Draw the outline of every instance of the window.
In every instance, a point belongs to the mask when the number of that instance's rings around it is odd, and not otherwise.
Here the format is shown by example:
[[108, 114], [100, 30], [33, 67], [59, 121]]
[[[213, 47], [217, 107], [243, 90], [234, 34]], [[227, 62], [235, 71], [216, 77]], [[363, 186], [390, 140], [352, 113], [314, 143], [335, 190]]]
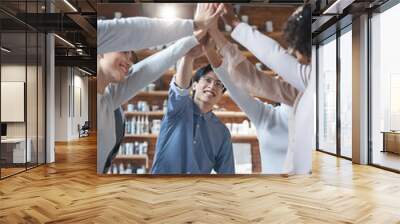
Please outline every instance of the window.
[[352, 37], [351, 26], [349, 26], [340, 37], [340, 154], [345, 157], [352, 158]]
[[334, 35], [326, 41], [326, 42], [319, 46], [318, 51], [318, 109], [318, 149], [324, 151], [332, 153], [336, 153], [336, 83], [336, 40]]
[[374, 14], [371, 20], [371, 97], [370, 99], [371, 109], [370, 113], [372, 146], [371, 161], [373, 164], [397, 170], [400, 170], [400, 64], [398, 60], [398, 54], [400, 51], [400, 45], [399, 40], [400, 34], [399, 30], [393, 27], [398, 27], [398, 21], [400, 21], [400, 3], [379, 14]]
[[[0, 61], [0, 79], [1, 83], [0, 88], [2, 94], [0, 108], [1, 114], [6, 115], [1, 118], [1, 125], [5, 128], [0, 146], [0, 178], [4, 178], [11, 175], [18, 173], [45, 163], [45, 60], [46, 56], [45, 49], [45, 35], [19, 21], [5, 13], [1, 11], [0, 16], [3, 20], [9, 22], [1, 24], [0, 35], [1, 54]], [[43, 9], [41, 6], [46, 2], [42, 1], [27, 2], [2, 1], [1, 7], [6, 6], [12, 8], [19, 7], [21, 15], [24, 13], [40, 13]], [[13, 103], [8, 96], [8, 103], [3, 97], [9, 95], [14, 95], [15, 102]], [[19, 108], [14, 110], [10, 108]]]

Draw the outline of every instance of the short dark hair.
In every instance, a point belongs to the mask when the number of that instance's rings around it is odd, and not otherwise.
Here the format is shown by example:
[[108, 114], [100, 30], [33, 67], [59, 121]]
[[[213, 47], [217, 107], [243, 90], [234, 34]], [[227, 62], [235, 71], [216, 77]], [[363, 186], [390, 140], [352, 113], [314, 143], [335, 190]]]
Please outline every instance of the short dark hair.
[[197, 82], [201, 79], [200, 78], [204, 76], [210, 72], [213, 71], [212, 66], [209, 64], [206, 65], [198, 69], [195, 73], [193, 77], [193, 82]]
[[[200, 78], [206, 75], [210, 72], [213, 72], [213, 69], [211, 65], [209, 64], [206, 65], [198, 69], [195, 73], [192, 79], [192, 82], [199, 82]], [[225, 86], [222, 92], [224, 93], [226, 90]]]
[[289, 18], [285, 25], [283, 32], [284, 37], [287, 42], [292, 49], [299, 51], [303, 55], [311, 59], [311, 8], [310, 4], [305, 4], [297, 9]]

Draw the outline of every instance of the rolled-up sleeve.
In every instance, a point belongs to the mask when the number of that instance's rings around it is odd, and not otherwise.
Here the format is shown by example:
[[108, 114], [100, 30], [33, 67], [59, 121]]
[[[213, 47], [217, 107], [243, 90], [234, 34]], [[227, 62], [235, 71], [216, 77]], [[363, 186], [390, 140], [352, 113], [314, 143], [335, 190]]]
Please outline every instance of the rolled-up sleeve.
[[298, 94], [298, 90], [284, 80], [280, 80], [273, 77], [267, 75], [262, 72], [257, 70], [254, 65], [243, 56], [237, 46], [237, 45], [231, 43], [227, 43], [224, 47], [221, 48], [220, 52], [224, 59], [224, 63], [227, 63], [226, 67], [227, 67], [231, 80], [235, 80], [239, 83], [242, 83], [246, 91], [250, 93], [254, 96], [262, 97], [276, 102], [280, 102], [291, 106], [293, 105]]
[[171, 81], [169, 90], [168, 105], [167, 112], [168, 116], [173, 116], [177, 114], [181, 111], [183, 111], [184, 107], [191, 103], [190, 92], [190, 88], [187, 89], [181, 88], [175, 83], [175, 76]]

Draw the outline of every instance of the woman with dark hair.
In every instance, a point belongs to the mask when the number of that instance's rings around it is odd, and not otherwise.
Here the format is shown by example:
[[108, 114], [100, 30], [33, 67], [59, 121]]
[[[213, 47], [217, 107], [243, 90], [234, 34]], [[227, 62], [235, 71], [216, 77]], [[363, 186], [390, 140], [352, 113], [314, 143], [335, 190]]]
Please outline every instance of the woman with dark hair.
[[[311, 172], [314, 129], [314, 89], [313, 85], [314, 81], [311, 75], [311, 10], [310, 5], [306, 4], [297, 9], [289, 18], [285, 26], [284, 32], [284, 36], [289, 46], [289, 52], [280, 46], [276, 41], [254, 29], [245, 23], [241, 23], [233, 11], [231, 5], [225, 5], [225, 12], [223, 16], [225, 23], [231, 25], [234, 29], [231, 35], [233, 39], [242, 45], [255, 55], [261, 62], [278, 74], [288, 83], [299, 91], [299, 92], [293, 104], [293, 112], [289, 116], [289, 137], [288, 148], [284, 164], [283, 173], [290, 175], [293, 174], [306, 174]], [[252, 94], [262, 97], [271, 98], [271, 91], [267, 86], [271, 86], [271, 82], [268, 78], [249, 73], [245, 73], [249, 76], [242, 77], [246, 89], [252, 89]]]
[[[229, 91], [229, 95], [250, 120], [256, 129], [256, 133], [259, 144], [262, 174], [284, 174], [284, 164], [288, 146], [288, 115], [292, 113], [292, 106], [299, 92], [288, 83], [275, 77], [266, 76], [266, 74], [256, 69], [256, 66], [246, 59], [236, 45], [227, 40], [224, 35], [216, 28], [210, 28], [209, 33], [213, 41], [208, 41], [204, 50], [209, 61], [215, 73]], [[252, 96], [252, 90], [251, 86], [246, 85], [246, 81], [247, 74], [252, 74], [253, 78], [258, 80], [265, 88], [264, 95], [274, 102], [281, 102], [281, 105], [277, 106], [267, 103], [262, 102]], [[216, 52], [213, 42], [214, 40], [221, 56]]]

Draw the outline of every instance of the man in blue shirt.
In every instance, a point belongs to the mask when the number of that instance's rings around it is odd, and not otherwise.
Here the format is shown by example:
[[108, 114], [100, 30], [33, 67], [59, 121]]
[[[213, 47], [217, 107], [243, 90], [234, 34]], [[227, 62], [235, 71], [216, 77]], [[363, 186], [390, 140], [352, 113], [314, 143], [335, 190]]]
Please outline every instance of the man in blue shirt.
[[168, 109], [163, 119], [159, 136], [157, 142], [155, 156], [152, 168], [152, 174], [209, 174], [213, 170], [220, 174], [233, 174], [235, 169], [231, 137], [228, 129], [216, 116], [212, 111], [213, 106], [218, 103], [226, 90], [224, 86], [214, 73], [210, 65], [204, 66], [198, 70], [193, 78], [193, 96], [190, 95], [190, 89], [192, 78], [193, 60], [202, 54], [201, 45], [190, 51], [182, 60], [178, 67], [177, 73], [171, 81], [169, 92]]

